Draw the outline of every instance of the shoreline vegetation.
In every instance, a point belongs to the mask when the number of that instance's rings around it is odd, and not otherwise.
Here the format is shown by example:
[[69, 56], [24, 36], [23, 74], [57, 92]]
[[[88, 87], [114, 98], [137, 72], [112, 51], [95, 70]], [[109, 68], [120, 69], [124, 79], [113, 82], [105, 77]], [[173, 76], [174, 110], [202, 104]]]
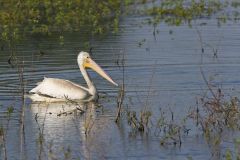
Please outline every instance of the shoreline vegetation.
[[154, 0], [108, 0], [104, 1], [90, 0], [84, 1], [80, 0], [66, 1], [62, 0], [56, 1], [49, 0], [39, 1], [33, 1], [29, 0], [25, 1], [16, 0], [10, 1], [5, 0], [0, 2], [0, 43], [6, 43], [10, 48], [25, 36], [38, 36], [42, 35], [49, 36], [53, 33], [57, 33], [60, 41], [64, 39], [63, 32], [75, 32], [83, 29], [91, 35], [99, 34], [103, 34], [111, 31], [116, 34], [119, 30], [119, 24], [122, 16], [127, 14], [130, 15], [149, 16], [147, 23], [151, 24], [155, 28], [158, 24], [163, 22], [168, 24], [177, 26], [183, 23], [188, 23], [190, 27], [193, 20], [204, 18], [209, 18], [213, 16], [219, 20], [219, 24], [228, 20], [238, 21], [240, 14], [238, 10], [240, 6], [240, 2], [235, 0], [230, 1], [224, 0], [225, 1], [211, 0], [177, 0], [179, 1], [167, 0], [160, 1]]

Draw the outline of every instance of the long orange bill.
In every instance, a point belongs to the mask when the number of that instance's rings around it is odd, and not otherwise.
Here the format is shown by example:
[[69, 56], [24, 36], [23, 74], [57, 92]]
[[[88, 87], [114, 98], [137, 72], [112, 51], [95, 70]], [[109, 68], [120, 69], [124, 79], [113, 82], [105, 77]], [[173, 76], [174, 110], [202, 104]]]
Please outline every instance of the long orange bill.
[[97, 72], [99, 74], [104, 78], [116, 86], [118, 86], [118, 84], [114, 82], [106, 72], [96, 63], [90, 58], [88, 58], [85, 63], [84, 66], [88, 68], [90, 68]]

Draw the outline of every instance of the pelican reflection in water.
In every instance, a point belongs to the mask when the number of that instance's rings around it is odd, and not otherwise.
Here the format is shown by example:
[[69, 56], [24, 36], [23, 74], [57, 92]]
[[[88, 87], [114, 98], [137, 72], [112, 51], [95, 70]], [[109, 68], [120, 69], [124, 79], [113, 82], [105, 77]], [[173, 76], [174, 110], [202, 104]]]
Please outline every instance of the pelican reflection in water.
[[[97, 146], [101, 144], [99, 138], [99, 134], [91, 134], [91, 131], [101, 133], [105, 126], [110, 125], [111, 121], [106, 117], [102, 117], [96, 121], [97, 115], [97, 111], [98, 106], [96, 106], [95, 102], [84, 102], [60, 101], [62, 102], [46, 103], [31, 103], [29, 107], [26, 108], [26, 116], [29, 121], [27, 121], [26, 130], [31, 132], [26, 132], [26, 136], [28, 142], [25, 149], [28, 151], [28, 159], [37, 159], [36, 155], [42, 159], [48, 159], [52, 157], [56, 157], [53, 159], [62, 159], [67, 152], [62, 150], [67, 148], [71, 149], [70, 156], [73, 156], [72, 159], [79, 159], [81, 156], [81, 159], [91, 159], [90, 155], [92, 150], [96, 150]], [[40, 148], [35, 148], [31, 146], [41, 147], [41, 145], [36, 145], [36, 138], [38, 141], [39, 127], [44, 137], [42, 152], [39, 152]], [[50, 144], [52, 144], [52, 148], [50, 149]], [[83, 112], [79, 111], [83, 109]], [[78, 153], [82, 153], [79, 156]], [[51, 153], [49, 152], [51, 149]], [[90, 146], [91, 150], [89, 149]]]
[[86, 70], [86, 68], [90, 68], [97, 72], [99, 74], [104, 78], [113, 84], [117, 86], [118, 86], [107, 74], [100, 66], [93, 61], [88, 53], [83, 51], [78, 54], [77, 60], [80, 70], [87, 84], [88, 88], [77, 84], [65, 79], [49, 78], [44, 77], [44, 80], [37, 85], [36, 87], [31, 90], [30, 91], [31, 95], [29, 97], [33, 100], [31, 101], [54, 102], [72, 100], [88, 101], [95, 100], [97, 97], [97, 91], [94, 84], [91, 80]]

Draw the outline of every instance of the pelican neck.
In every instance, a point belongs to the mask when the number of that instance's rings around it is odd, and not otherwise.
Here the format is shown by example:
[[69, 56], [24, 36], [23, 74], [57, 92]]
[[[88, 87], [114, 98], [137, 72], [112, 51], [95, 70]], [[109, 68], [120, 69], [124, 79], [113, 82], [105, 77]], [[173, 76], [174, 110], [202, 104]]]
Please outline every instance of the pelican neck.
[[94, 83], [92, 82], [90, 77], [88, 73], [84, 67], [82, 66], [84, 65], [79, 65], [80, 70], [87, 84], [89, 93], [92, 95], [95, 95], [96, 93], [96, 89]]

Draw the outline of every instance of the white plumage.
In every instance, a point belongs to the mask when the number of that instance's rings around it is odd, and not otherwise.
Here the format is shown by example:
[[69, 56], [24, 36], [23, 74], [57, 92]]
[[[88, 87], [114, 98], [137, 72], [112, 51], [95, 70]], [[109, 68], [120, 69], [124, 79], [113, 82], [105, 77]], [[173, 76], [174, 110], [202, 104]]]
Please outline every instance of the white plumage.
[[32, 94], [29, 97], [34, 101], [56, 102], [57, 101], [75, 100], [88, 101], [94, 100], [97, 96], [97, 92], [95, 87], [93, 83], [88, 75], [85, 68], [91, 68], [101, 75], [103, 77], [115, 85], [117, 85], [96, 63], [92, 60], [87, 52], [80, 52], [77, 59], [80, 70], [83, 76], [87, 83], [88, 87], [88, 88], [79, 85], [68, 80], [53, 78], [48, 78], [44, 77], [44, 80], [37, 85], [37, 86], [28, 92]]
[[44, 80], [38, 84], [38, 86], [34, 88], [30, 91], [30, 93], [34, 93], [39, 95], [47, 97], [51, 97], [64, 100], [65, 99], [87, 99], [87, 97], [92, 96], [88, 93], [88, 89], [79, 85], [76, 84], [68, 80], [52, 78], [48, 78], [44, 77]]

